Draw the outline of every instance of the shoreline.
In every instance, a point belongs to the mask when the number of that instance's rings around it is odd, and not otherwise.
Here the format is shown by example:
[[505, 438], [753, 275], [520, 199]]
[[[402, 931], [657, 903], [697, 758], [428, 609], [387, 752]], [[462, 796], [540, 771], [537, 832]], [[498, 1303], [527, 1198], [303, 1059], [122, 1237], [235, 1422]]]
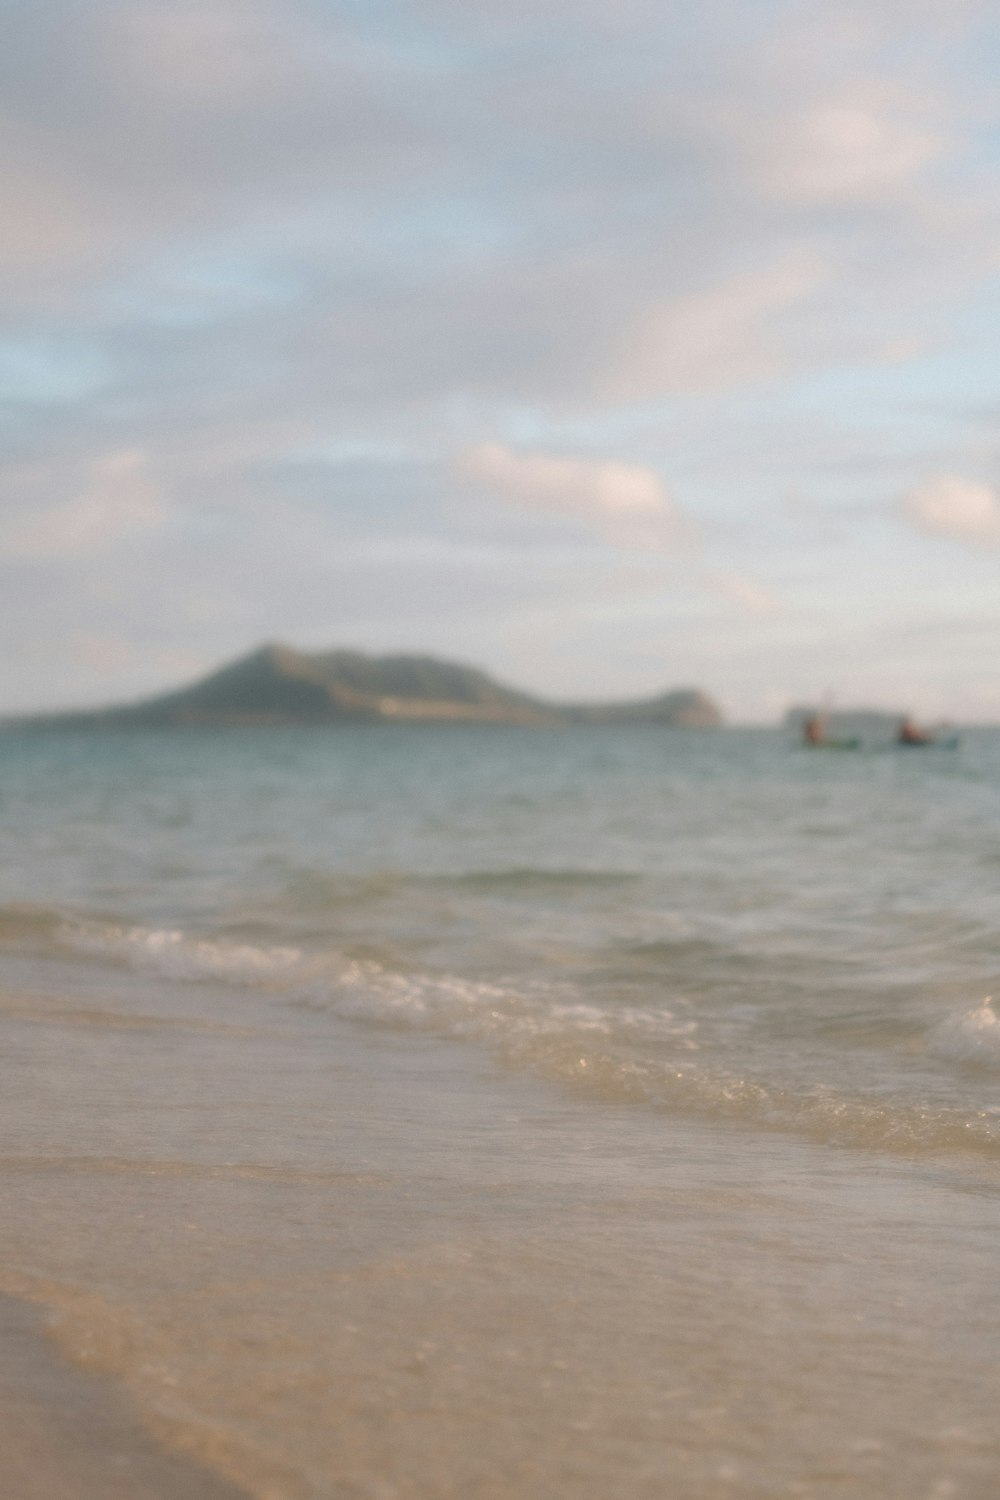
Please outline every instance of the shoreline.
[[0, 1013], [6, 1088], [0, 1091], [0, 1125], [9, 1153], [0, 1164], [8, 1201], [0, 1241], [0, 1437], [8, 1455], [6, 1500], [324, 1500], [334, 1495], [387, 1495], [409, 1500], [599, 1500], [620, 1488], [636, 1500], [722, 1500], [804, 1493], [828, 1500], [907, 1500], [916, 1493], [993, 1494], [1000, 1471], [995, 1355], [1000, 1309], [992, 1296], [998, 1205], [978, 1172], [968, 1186], [948, 1170], [590, 1099], [506, 1066], [474, 1045], [399, 1028], [370, 1026], [256, 992], [37, 962], [27, 1002]]
[[62, 1357], [46, 1333], [44, 1315], [36, 1306], [4, 1293], [0, 1295], [0, 1448], [4, 1453], [4, 1500], [78, 1500], [82, 1494], [99, 1494], [103, 1500], [247, 1500], [247, 1492], [209, 1473], [189, 1458], [160, 1446], [149, 1434], [121, 1387], [102, 1374], [81, 1372]]

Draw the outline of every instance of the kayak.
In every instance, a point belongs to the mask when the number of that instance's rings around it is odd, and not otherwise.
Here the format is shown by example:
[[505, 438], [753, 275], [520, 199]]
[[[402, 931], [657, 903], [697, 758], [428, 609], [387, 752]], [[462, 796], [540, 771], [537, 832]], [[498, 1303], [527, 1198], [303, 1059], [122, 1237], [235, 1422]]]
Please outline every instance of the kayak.
[[862, 742], [859, 737], [845, 737], [843, 738], [828, 738], [818, 741], [804, 742], [803, 747], [807, 749], [836, 750], [857, 750], [861, 748]]
[[898, 740], [894, 742], [895, 748], [907, 749], [916, 748], [932, 748], [952, 750], [958, 749], [960, 745], [960, 736], [956, 734], [939, 737], [932, 737], [922, 740]]

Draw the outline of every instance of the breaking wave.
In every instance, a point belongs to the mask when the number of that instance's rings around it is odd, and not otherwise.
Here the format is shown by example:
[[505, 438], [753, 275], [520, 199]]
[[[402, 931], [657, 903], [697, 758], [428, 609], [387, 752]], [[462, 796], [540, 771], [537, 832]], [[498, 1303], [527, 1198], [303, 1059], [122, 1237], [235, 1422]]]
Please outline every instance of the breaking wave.
[[[267, 993], [282, 1003], [381, 1026], [400, 1027], [486, 1044], [501, 1061], [606, 1101], [640, 1103], [696, 1117], [787, 1131], [841, 1145], [917, 1155], [945, 1149], [1000, 1155], [1000, 1116], [990, 1109], [969, 1110], [951, 1104], [928, 1106], [896, 1093], [887, 1097], [805, 1080], [791, 1085], [742, 1066], [739, 1055], [717, 1045], [707, 1017], [695, 1016], [691, 1002], [681, 998], [653, 1005], [601, 1004], [584, 996], [571, 981], [544, 978], [482, 979], [441, 972], [401, 972], [383, 964], [336, 951], [311, 952], [300, 947], [257, 945], [191, 935], [179, 930], [64, 919], [56, 936], [62, 948], [175, 981], [220, 983]], [[927, 1051], [948, 1061], [1000, 1064], [1000, 1023], [988, 1001], [932, 1030]]]
[[959, 1016], [949, 1018], [938, 1027], [933, 1039], [934, 1048], [938, 1054], [956, 1061], [990, 1067], [1000, 1067], [1000, 1018], [993, 1009], [992, 998], [988, 996], [976, 1007]]

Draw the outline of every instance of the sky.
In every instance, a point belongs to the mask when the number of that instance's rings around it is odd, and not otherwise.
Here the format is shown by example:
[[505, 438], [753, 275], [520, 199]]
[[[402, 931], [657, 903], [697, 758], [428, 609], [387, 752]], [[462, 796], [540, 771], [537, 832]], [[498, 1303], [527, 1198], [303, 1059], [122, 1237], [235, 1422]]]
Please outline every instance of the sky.
[[1000, 9], [976, 0], [601, 0], [0, 0], [0, 713], [128, 700], [181, 684], [269, 639], [305, 648], [427, 652], [483, 666], [516, 685], [557, 697], [623, 698], [697, 684], [736, 721], [772, 721], [793, 701], [877, 704], [973, 722], [1000, 718]]

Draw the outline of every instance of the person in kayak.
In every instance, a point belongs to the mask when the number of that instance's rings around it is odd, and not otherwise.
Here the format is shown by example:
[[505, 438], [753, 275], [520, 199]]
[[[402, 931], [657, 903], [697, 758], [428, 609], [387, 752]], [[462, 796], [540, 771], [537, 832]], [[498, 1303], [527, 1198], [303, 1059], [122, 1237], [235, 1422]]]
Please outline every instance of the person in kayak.
[[817, 710], [810, 713], [802, 722], [802, 743], [808, 748], [820, 748], [832, 750], [856, 750], [861, 748], [861, 739], [856, 736], [844, 737], [829, 734], [829, 715], [826, 710]]
[[896, 739], [897, 744], [907, 746], [922, 746], [934, 743], [935, 736], [919, 728], [910, 715], [905, 715], [898, 729]]
[[826, 740], [826, 716], [817, 712], [809, 715], [803, 722], [803, 736], [805, 744], [813, 746], [823, 745]]

